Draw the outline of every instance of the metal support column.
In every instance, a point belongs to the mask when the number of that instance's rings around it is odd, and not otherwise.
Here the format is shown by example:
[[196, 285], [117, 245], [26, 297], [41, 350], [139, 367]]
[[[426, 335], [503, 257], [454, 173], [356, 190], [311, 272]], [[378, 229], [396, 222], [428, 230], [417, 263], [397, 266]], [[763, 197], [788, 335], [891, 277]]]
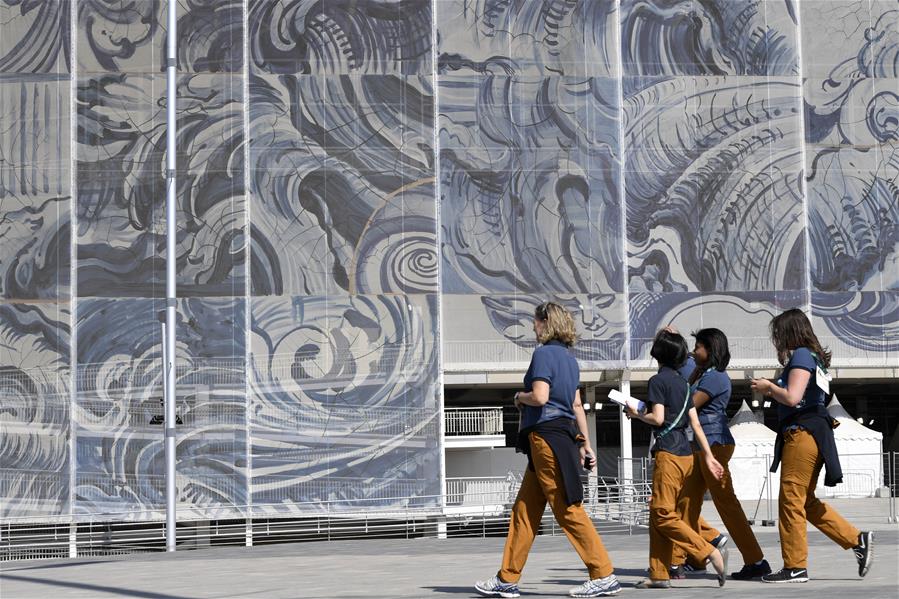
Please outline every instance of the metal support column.
[[176, 332], [176, 148], [176, 89], [177, 1], [168, 0], [167, 31], [167, 116], [166, 207], [166, 315], [164, 363], [163, 367], [165, 411], [164, 429], [165, 433], [166, 491], [166, 550], [172, 552], [176, 550], [176, 492], [175, 469], [176, 458], [175, 431], [175, 416], [176, 396], [175, 392]]
[[[630, 488], [633, 483], [633, 454], [631, 422], [622, 408], [619, 415], [620, 443], [620, 462], [621, 466], [619, 474], [622, 486], [626, 489]], [[626, 396], [630, 396], [631, 390], [630, 372], [626, 370], [622, 372], [620, 387], [620, 391]]]

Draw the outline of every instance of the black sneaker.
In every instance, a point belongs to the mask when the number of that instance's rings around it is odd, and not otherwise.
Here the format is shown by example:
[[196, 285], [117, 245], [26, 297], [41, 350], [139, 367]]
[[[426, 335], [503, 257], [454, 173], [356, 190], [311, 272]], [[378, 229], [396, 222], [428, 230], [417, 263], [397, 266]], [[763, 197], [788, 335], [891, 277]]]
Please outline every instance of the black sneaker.
[[859, 544], [853, 548], [859, 567], [858, 573], [860, 577], [864, 577], [870, 569], [873, 557], [873, 550], [874, 532], [862, 532], [859, 536]]
[[680, 580], [686, 578], [685, 565], [679, 565], [677, 566], [671, 566], [669, 569], [669, 575], [670, 579]]
[[761, 576], [761, 580], [766, 583], [803, 583], [808, 582], [809, 579], [807, 569], [803, 568], [784, 568], [775, 573]]
[[771, 573], [771, 568], [767, 560], [762, 559], [760, 563], [756, 564], [746, 564], [739, 572], [735, 572], [730, 575], [732, 579], [741, 580], [749, 580], [767, 575]]
[[683, 567], [686, 572], [706, 572], [706, 567], [704, 563], [702, 566], [697, 566], [688, 562]]

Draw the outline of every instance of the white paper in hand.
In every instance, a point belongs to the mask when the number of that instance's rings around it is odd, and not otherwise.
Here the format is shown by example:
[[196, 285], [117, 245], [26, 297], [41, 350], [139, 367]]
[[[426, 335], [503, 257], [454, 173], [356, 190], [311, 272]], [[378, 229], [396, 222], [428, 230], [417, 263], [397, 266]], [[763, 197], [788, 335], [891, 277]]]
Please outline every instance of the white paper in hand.
[[622, 406], [628, 406], [637, 412], [641, 412], [645, 411], [645, 403], [642, 401], [628, 395], [626, 395], [616, 389], [610, 389], [608, 396], [611, 401]]

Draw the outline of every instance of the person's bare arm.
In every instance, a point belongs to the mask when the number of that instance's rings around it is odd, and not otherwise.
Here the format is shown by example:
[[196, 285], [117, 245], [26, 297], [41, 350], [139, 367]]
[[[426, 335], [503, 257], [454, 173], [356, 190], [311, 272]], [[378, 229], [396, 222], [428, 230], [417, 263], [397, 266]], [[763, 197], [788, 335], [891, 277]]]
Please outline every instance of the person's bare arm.
[[586, 455], [591, 457], [589, 461], [590, 467], [586, 469], [591, 471], [595, 468], [596, 462], [596, 458], [591, 445], [585, 410], [584, 410], [579, 391], [580, 390], [576, 390], [573, 408], [578, 429], [585, 440], [579, 449], [581, 463], [584, 464]]
[[548, 402], [550, 389], [549, 384], [542, 380], [538, 380], [533, 383], [532, 392], [517, 392], [517, 402], [526, 405], [534, 407], [542, 407]]
[[638, 412], [629, 407], [624, 408], [628, 418], [635, 418], [652, 426], [660, 426], [664, 423], [665, 413], [665, 406], [662, 404], [652, 404], [652, 410], [645, 413]]
[[573, 409], [578, 429], [580, 433], [586, 440], [586, 444], [589, 445], [589, 433], [586, 416], [580, 395], [579, 388], [575, 393], [575, 397], [573, 403]]
[[699, 421], [696, 409], [694, 407], [689, 410], [688, 415], [694, 435], [694, 439], [701, 448], [706, 464], [717, 481], [722, 478], [724, 470], [720, 463], [717, 461], [712, 453], [706, 437]]
[[700, 390], [695, 391], [692, 397], [693, 401], [693, 405], [698, 409], [710, 401], [711, 397], [704, 391]]

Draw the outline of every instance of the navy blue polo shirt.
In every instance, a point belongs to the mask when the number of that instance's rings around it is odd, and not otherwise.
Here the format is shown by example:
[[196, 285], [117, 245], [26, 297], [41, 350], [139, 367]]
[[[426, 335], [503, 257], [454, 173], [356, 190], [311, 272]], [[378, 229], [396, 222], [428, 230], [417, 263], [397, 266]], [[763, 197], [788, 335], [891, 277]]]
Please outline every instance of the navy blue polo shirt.
[[793, 351], [790, 358], [777, 382], [778, 386], [787, 389], [790, 373], [793, 369], [800, 369], [810, 371], [810, 377], [801, 401], [797, 406], [791, 407], [778, 403], [778, 417], [781, 422], [802, 408], [825, 404], [825, 393], [816, 383], [816, 369], [818, 364], [810, 349], [805, 347], [800, 347]]
[[540, 423], [561, 418], [574, 419], [573, 404], [575, 393], [579, 385], [579, 367], [569, 348], [559, 341], [553, 340], [535, 350], [524, 378], [524, 388], [526, 392], [532, 392], [534, 382], [540, 380], [546, 382], [550, 387], [548, 403], [541, 407], [524, 405], [522, 413], [521, 428], [527, 428]]
[[[653, 404], [661, 404], [665, 406], [665, 419], [661, 426], [653, 427], [656, 439], [651, 449], [653, 454], [659, 451], [665, 451], [677, 456], [690, 456], [693, 452], [686, 431], [689, 421], [687, 413], [693, 404], [689, 385], [677, 370], [662, 366], [658, 373], [648, 380], [647, 412], [651, 412]], [[668, 427], [671, 422], [675, 421], [682, 410], [685, 400], [687, 404], [683, 411], [683, 415], [676, 426], [660, 439], [659, 434]]]
[[[709, 445], [731, 445], [736, 444], [730, 432], [726, 412], [731, 397], [732, 385], [726, 373], [713, 369], [709, 369], [702, 374], [700, 378], [691, 385], [691, 394], [701, 390], [711, 398], [701, 407], [697, 408], [698, 417]], [[689, 380], [697, 366], [692, 356], [678, 371], [685, 379]], [[699, 448], [694, 442], [694, 450]]]
[[703, 391], [711, 398], [704, 405], [697, 409], [698, 417], [709, 445], [735, 445], [734, 440], [729, 429], [726, 409], [731, 398], [732, 384], [726, 373], [712, 368], [705, 371], [701, 376], [691, 387], [694, 392]]

